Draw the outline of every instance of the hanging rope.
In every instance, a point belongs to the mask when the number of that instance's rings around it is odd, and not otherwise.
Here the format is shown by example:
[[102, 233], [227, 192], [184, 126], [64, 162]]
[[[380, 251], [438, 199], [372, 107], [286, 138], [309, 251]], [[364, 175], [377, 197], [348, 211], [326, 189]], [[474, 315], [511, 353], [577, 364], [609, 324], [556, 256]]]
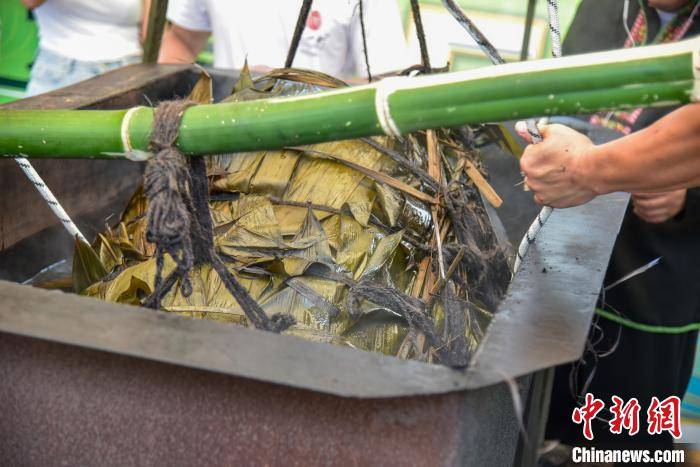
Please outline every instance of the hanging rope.
[[[290, 45], [285, 63], [285, 68], [291, 68], [293, 64], [309, 15], [311, 11], [313, 0], [303, 0], [299, 13], [293, 36]], [[367, 42], [367, 34], [365, 25], [364, 10], [364, 4], [363, 0], [358, 1], [360, 23], [363, 48], [363, 52], [368, 79], [369, 83], [373, 81], [370, 65]]]
[[36, 171], [30, 162], [25, 158], [16, 158], [15, 161], [48, 205], [51, 210], [56, 216], [65, 228], [73, 238], [77, 237], [84, 242], [88, 243], [86, 239], [64, 209], [58, 200], [51, 191], [44, 181]]
[[[146, 306], [159, 309], [161, 299], [172, 287], [178, 278], [183, 296], [190, 296], [192, 289], [188, 274], [194, 263], [190, 234], [191, 226], [191, 216], [190, 175], [186, 168], [187, 160], [173, 145], [177, 137], [181, 115], [188, 104], [184, 101], [177, 103], [162, 103], [156, 111], [151, 146], [156, 156], [149, 161], [144, 174], [144, 192], [149, 201], [148, 212], [147, 241], [156, 244], [155, 257], [157, 266], [153, 293], [146, 302]], [[164, 282], [162, 279], [165, 252], [176, 262], [176, 268]]]
[[557, 58], [562, 56], [561, 41], [561, 32], [559, 22], [559, 14], [557, 2], [556, 0], [547, 0], [548, 21], [549, 23], [551, 45], [552, 51], [552, 55]]
[[373, 82], [373, 78], [371, 72], [369, 58], [367, 42], [367, 37], [364, 16], [364, 0], [359, 0], [359, 14], [363, 47], [363, 51], [367, 74], [369, 83]]
[[[442, 0], [443, 4], [456, 20], [468, 33], [491, 61], [495, 66], [506, 62], [497, 50], [484, 35], [453, 0]], [[551, 214], [552, 208], [544, 207], [524, 236], [516, 253], [514, 272], [518, 270], [530, 246], [535, 240], [539, 232]], [[547, 0], [552, 45], [552, 50], [555, 57], [561, 56], [561, 45], [558, 16], [558, 8], [555, 0]], [[542, 137], [534, 120], [528, 120], [527, 129], [534, 143], [542, 142]]]
[[290, 46], [288, 52], [287, 58], [285, 62], [285, 68], [291, 68], [302, 36], [311, 10], [313, 0], [303, 0]]
[[355, 283], [350, 289], [348, 297], [348, 312], [354, 317], [362, 315], [358, 305], [362, 299], [381, 305], [403, 317], [411, 329], [416, 329], [425, 335], [430, 345], [434, 348], [441, 362], [449, 366], [462, 366], [467, 363], [453, 361], [448, 354], [447, 350], [450, 345], [442, 341], [438, 336], [433, 322], [426, 309], [426, 305], [422, 300], [412, 297], [390, 288], [376, 285], [366, 280]]
[[[293, 318], [286, 314], [277, 314], [269, 318], [244, 287], [236, 279], [215, 251], [213, 240], [213, 225], [209, 208], [209, 190], [204, 158], [198, 157], [185, 158], [175, 144], [178, 137], [180, 123], [185, 110], [192, 103], [180, 100], [161, 103], [155, 113], [150, 148], [157, 155], [149, 160], [144, 176], [144, 191], [148, 201], [148, 212], [147, 240], [155, 245], [156, 271], [154, 290], [144, 303], [147, 307], [158, 309], [161, 301], [179, 280], [181, 294], [187, 298], [193, 292], [189, 273], [195, 265], [210, 264], [220, 277], [224, 285], [244, 311], [247, 318], [256, 328], [279, 333], [295, 323]], [[174, 270], [163, 280], [162, 275], [166, 252], [176, 264]]]
[[411, 0], [411, 5], [412, 13], [416, 30], [416, 33], [420, 49], [422, 63], [425, 69], [424, 71], [428, 73], [432, 71], [425, 35], [425, 33], [422, 21], [418, 0]]
[[462, 11], [460, 7], [452, 0], [443, 0], [443, 4], [456, 20], [469, 34], [493, 64], [504, 64], [505, 61], [496, 49], [476, 26]]

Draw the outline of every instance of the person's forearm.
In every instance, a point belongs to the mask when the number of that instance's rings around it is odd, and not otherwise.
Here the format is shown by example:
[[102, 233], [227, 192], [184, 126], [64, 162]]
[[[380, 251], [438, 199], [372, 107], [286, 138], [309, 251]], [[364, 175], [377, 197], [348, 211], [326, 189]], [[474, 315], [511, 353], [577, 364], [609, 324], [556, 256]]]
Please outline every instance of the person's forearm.
[[209, 32], [199, 31], [192, 31], [173, 25], [164, 30], [158, 63], [190, 63], [194, 62], [195, 58], [204, 47], [209, 36]]
[[45, 3], [46, 0], [21, 0], [22, 4], [30, 10], [36, 8], [44, 3]]
[[148, 25], [151, 6], [151, 0], [142, 0], [141, 26], [140, 27], [140, 40], [143, 45], [146, 41], [148, 30]]
[[617, 140], [591, 148], [578, 170], [582, 181], [600, 195], [617, 191], [638, 192], [651, 192], [668, 191], [680, 188], [700, 186], [700, 104], [690, 104], [673, 112], [647, 128]]

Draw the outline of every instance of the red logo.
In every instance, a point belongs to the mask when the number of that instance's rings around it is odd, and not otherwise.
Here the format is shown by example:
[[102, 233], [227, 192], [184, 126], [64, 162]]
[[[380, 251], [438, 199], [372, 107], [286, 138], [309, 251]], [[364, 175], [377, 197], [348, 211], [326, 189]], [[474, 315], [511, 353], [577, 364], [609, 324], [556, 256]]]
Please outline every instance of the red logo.
[[626, 404], [620, 397], [612, 395], [613, 406], [610, 409], [613, 415], [613, 419], [609, 422], [610, 432], [614, 434], [621, 434], [623, 429], [627, 430], [630, 436], [633, 436], [639, 432], [639, 420], [640, 404], [636, 398], [632, 398]]
[[585, 397], [585, 404], [581, 407], [574, 409], [572, 416], [572, 421], [577, 424], [583, 424], [583, 434], [586, 439], [593, 440], [594, 437], [591, 422], [604, 407], [606, 405], [600, 400], [595, 398], [593, 394], [587, 393]]
[[676, 396], [671, 396], [661, 401], [656, 397], [652, 397], [651, 403], [647, 411], [648, 421], [648, 434], [661, 434], [663, 431], [667, 431], [676, 439], [680, 438], [682, 434], [680, 424], [680, 408], [681, 400]]
[[[675, 396], [671, 396], [661, 401], [656, 397], [652, 397], [651, 402], [647, 410], [647, 432], [651, 435], [656, 435], [666, 432], [670, 433], [674, 438], [678, 439], [682, 436], [680, 414], [681, 400]], [[612, 395], [613, 404], [609, 409], [613, 417], [608, 423], [610, 432], [614, 434], [621, 434], [625, 429], [632, 437], [640, 431], [639, 419], [641, 408], [637, 398], [632, 398], [626, 402], [618, 396]], [[588, 392], [585, 396], [585, 403], [579, 407], [575, 408], [572, 413], [572, 421], [577, 424], [583, 425], [583, 434], [586, 439], [593, 440], [594, 435], [591, 421], [604, 409], [605, 403]]]
[[307, 22], [307, 27], [312, 30], [315, 31], [319, 29], [321, 27], [322, 21], [320, 12], [316, 10], [313, 10], [309, 15]]

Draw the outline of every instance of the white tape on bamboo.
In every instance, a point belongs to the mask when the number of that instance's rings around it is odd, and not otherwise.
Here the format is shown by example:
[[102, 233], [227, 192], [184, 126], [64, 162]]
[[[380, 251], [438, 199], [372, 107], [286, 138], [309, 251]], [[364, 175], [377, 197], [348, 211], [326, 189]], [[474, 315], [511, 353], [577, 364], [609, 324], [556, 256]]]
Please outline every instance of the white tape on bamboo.
[[394, 77], [384, 79], [376, 84], [375, 95], [375, 109], [378, 121], [383, 131], [387, 136], [396, 137], [401, 137], [401, 132], [391, 114], [389, 98], [402, 82], [402, 80]]
[[25, 158], [15, 158], [15, 160], [27, 177], [47, 203], [49, 207], [74, 239], [76, 236], [86, 243], [88, 242], [78, 228], [70, 218], [59, 202], [28, 160]]
[[[522, 240], [517, 250], [514, 266], [514, 274], [518, 271], [531, 245], [535, 242], [537, 237], [554, 210], [550, 207], [544, 207], [529, 228]], [[558, 6], [555, 0], [547, 0], [550, 33], [552, 52], [555, 58], [561, 57], [561, 35], [559, 23]], [[528, 122], [528, 131], [531, 135], [533, 144], [541, 143], [542, 139], [539, 130], [532, 120]]]
[[694, 77], [693, 90], [691, 94], [691, 102], [700, 102], [700, 49], [698, 49], [693, 51], [692, 55], [693, 71]]
[[132, 120], [138, 111], [145, 108], [144, 106], [137, 106], [128, 110], [123, 117], [121, 125], [120, 134], [122, 143], [123, 151], [122, 153], [105, 153], [103, 154], [118, 156], [123, 156], [127, 159], [136, 162], [143, 162], [154, 156], [151, 152], [139, 150], [133, 148], [130, 133], [130, 125]]
[[131, 142], [129, 130], [130, 123], [134, 115], [142, 108], [142, 106], [138, 106], [129, 109], [125, 114], [122, 120], [120, 132], [121, 139], [124, 153], [128, 153], [134, 150], [133, 149]]

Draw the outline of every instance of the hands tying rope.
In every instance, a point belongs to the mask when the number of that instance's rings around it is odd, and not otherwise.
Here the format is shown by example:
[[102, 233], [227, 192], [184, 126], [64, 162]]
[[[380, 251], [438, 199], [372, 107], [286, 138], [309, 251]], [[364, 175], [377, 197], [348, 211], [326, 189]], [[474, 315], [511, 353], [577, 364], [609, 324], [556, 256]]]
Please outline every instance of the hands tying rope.
[[[587, 163], [586, 154], [594, 145], [589, 138], [578, 132], [563, 125], [555, 124], [539, 127], [543, 140], [537, 144], [531, 144], [525, 150], [521, 159], [521, 169], [525, 176], [525, 183], [534, 193], [536, 202], [549, 207], [560, 208], [581, 204], [591, 200], [598, 194], [587, 186], [581, 175], [580, 165]], [[523, 123], [519, 122], [516, 129], [520, 135], [530, 143], [535, 142]]]
[[[443, 0], [444, 5], [461, 26], [465, 29], [495, 66], [506, 62], [496, 49], [470, 19], [465, 15], [457, 4], [452, 0]], [[526, 233], [519, 246], [514, 266], [514, 272], [518, 270], [530, 246], [535, 240], [539, 232], [546, 222], [552, 211], [550, 207], [544, 207]], [[561, 57], [561, 35], [559, 26], [558, 11], [556, 0], [547, 0], [552, 49], [554, 57]], [[522, 123], [529, 142], [537, 143], [543, 140], [534, 120]]]
[[[700, 104], [691, 104], [680, 108], [646, 128], [627, 136], [605, 144], [595, 145], [586, 137], [572, 129], [561, 125], [549, 125], [543, 129], [545, 138], [543, 143], [529, 146], [520, 161], [521, 167], [527, 177], [527, 184], [534, 193], [536, 201], [545, 205], [564, 208], [583, 204], [596, 196], [617, 191], [625, 191], [633, 193], [662, 193], [700, 185], [700, 160], [697, 156], [700, 151]], [[677, 206], [667, 206], [665, 214], [654, 210], [664, 203], [650, 202], [647, 195], [638, 195], [636, 203], [641, 218], [648, 217], [652, 222], [657, 220], [657, 214], [669, 215], [680, 207], [677, 200], [668, 202]]]

